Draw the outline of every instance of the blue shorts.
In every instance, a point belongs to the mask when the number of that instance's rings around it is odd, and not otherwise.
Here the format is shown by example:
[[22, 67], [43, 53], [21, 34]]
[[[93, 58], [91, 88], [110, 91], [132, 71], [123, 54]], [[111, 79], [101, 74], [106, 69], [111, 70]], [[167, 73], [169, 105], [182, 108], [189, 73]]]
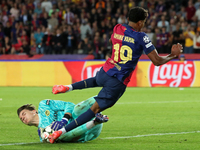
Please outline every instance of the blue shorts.
[[118, 99], [122, 96], [125, 91], [126, 87], [126, 85], [125, 85], [116, 78], [114, 77], [109, 76], [103, 69], [102, 67], [98, 73], [97, 73], [96, 77], [96, 81], [98, 85], [103, 87], [99, 93], [96, 97], [94, 97], [96, 101], [101, 109], [102, 110], [103, 110], [112, 106], [116, 103]]

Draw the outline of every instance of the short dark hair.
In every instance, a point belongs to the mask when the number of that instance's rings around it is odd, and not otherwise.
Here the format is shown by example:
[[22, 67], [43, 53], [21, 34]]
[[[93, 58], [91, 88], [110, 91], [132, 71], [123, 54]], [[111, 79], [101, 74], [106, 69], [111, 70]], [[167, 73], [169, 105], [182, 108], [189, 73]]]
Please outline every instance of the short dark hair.
[[35, 106], [34, 106], [31, 104], [28, 104], [24, 105], [17, 109], [17, 113], [19, 117], [20, 112], [25, 109], [30, 110], [30, 111], [35, 110]]
[[136, 23], [141, 20], [145, 20], [148, 16], [148, 11], [145, 9], [141, 7], [134, 7], [130, 9], [128, 15], [129, 21]]

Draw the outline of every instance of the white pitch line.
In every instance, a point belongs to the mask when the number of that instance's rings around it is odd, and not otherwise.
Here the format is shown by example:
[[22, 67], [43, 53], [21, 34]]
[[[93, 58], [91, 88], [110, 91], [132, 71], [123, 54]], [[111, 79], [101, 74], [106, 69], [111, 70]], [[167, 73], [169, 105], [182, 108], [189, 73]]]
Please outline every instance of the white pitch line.
[[37, 144], [42, 142], [32, 142], [30, 143], [12, 143], [4, 144], [0, 144], [0, 146], [7, 146], [20, 145], [33, 144]]
[[116, 137], [112, 137], [100, 138], [103, 139], [116, 139], [131, 138], [141, 137], [154, 136], [169, 135], [174, 135], [183, 134], [196, 133], [200, 133], [200, 131], [192, 131], [190, 132], [186, 132], [172, 133], [162, 133], [152, 134], [142, 135], [130, 136]]
[[[129, 136], [117, 137], [113, 137], [99, 138], [102, 139], [120, 139], [131, 138], [144, 137], [155, 136], [170, 135], [174, 135], [185, 134], [196, 133], [200, 133], [200, 131], [192, 131], [190, 132], [186, 132], [172, 133], [163, 133], [151, 134], [143, 135]], [[0, 146], [7, 146], [20, 145], [37, 144], [42, 142], [33, 142], [31, 143], [12, 143], [4, 144], [0, 144]]]
[[151, 103], [182, 103], [195, 102], [200, 102], [200, 100], [195, 100], [197, 101], [164, 101], [150, 102], [118, 102], [115, 104], [138, 104]]

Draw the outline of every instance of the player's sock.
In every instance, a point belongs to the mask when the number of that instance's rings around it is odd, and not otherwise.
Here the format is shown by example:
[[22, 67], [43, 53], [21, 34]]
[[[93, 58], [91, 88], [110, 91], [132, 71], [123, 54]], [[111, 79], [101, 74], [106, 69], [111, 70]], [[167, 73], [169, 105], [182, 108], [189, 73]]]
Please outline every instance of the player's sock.
[[88, 109], [85, 113], [81, 114], [78, 118], [73, 121], [65, 127], [66, 132], [67, 132], [85, 123], [89, 121], [94, 117], [95, 117], [95, 113], [90, 109]]
[[58, 131], [62, 131], [62, 134], [61, 135], [65, 134], [66, 132], [65, 128], [64, 127], [62, 128]]
[[73, 86], [71, 85], [63, 85], [69, 87], [69, 90], [66, 92], [71, 91], [73, 90]]
[[92, 78], [89, 78], [85, 80], [77, 82], [72, 84], [73, 89], [80, 89], [93, 87], [97, 87], [98, 86], [96, 82], [96, 80], [93, 76]]
[[88, 129], [90, 129], [95, 126], [94, 121], [95, 120], [92, 120], [86, 123], [87, 130]]

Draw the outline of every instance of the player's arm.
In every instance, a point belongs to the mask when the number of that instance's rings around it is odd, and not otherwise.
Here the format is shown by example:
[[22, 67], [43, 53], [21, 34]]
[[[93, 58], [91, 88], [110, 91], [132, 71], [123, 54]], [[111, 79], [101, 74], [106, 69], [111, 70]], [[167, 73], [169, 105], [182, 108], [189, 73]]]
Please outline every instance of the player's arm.
[[39, 137], [41, 142], [43, 142], [42, 135], [44, 131], [44, 128], [38, 128], [38, 131], [37, 129]]
[[52, 129], [55, 131], [59, 130], [60, 129], [64, 126], [67, 125], [69, 120], [72, 116], [72, 114], [68, 112], [66, 112], [63, 117], [61, 121], [56, 121], [52, 123], [51, 128]]
[[159, 66], [162, 65], [175, 58], [181, 53], [183, 48], [181, 44], [178, 43], [178, 44], [173, 45], [171, 49], [171, 54], [170, 54], [166, 56], [159, 56], [156, 49], [155, 49], [148, 54], [147, 55], [153, 63], [155, 66]]
[[68, 121], [72, 116], [73, 115], [69, 112], [66, 112], [63, 117], [63, 119], [67, 120]]
[[64, 126], [68, 124], [69, 118], [70, 120], [72, 116], [72, 112], [73, 110], [75, 105], [74, 103], [61, 101], [55, 100], [51, 100], [49, 106], [50, 104], [50, 108], [56, 112], [56, 111], [60, 111], [63, 110], [64, 112], [64, 114], [61, 120], [53, 122], [51, 128], [55, 131], [59, 130], [60, 129]]

